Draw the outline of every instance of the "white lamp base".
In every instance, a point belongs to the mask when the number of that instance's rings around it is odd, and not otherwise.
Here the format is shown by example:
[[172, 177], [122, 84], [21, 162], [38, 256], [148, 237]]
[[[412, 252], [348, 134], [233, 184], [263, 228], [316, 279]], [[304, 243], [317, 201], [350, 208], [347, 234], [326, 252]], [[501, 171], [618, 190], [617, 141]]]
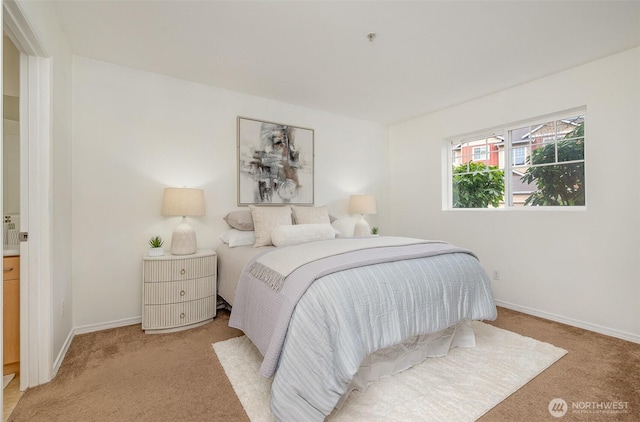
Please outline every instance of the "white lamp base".
[[193, 254], [197, 251], [196, 232], [186, 222], [186, 218], [183, 217], [182, 223], [175, 229], [172, 235], [171, 246], [171, 253], [174, 255], [186, 255]]
[[359, 221], [355, 223], [354, 232], [354, 236], [356, 237], [369, 236], [370, 234], [370, 227], [366, 220], [365, 220], [363, 215], [361, 215], [361, 217]]

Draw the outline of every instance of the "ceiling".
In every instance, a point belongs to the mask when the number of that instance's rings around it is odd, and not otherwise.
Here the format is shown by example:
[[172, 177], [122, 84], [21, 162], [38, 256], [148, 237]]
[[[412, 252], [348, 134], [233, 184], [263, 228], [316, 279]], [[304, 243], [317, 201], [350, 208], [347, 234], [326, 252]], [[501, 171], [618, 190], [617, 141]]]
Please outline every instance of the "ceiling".
[[[74, 54], [297, 105], [381, 123], [394, 123], [492, 93], [640, 45], [640, 1], [358, 1], [102, 1], [55, 1], [55, 7]], [[371, 43], [366, 35], [372, 31], [377, 34]]]

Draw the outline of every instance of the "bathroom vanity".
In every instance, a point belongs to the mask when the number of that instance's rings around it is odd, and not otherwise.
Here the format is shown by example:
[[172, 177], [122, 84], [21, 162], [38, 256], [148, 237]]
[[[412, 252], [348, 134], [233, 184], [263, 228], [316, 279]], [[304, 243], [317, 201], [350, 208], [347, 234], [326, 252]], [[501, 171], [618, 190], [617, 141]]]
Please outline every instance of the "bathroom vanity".
[[4, 297], [3, 326], [4, 333], [3, 344], [4, 355], [3, 366], [3, 375], [14, 373], [19, 374], [20, 349], [20, 255], [5, 255], [3, 259], [3, 293]]

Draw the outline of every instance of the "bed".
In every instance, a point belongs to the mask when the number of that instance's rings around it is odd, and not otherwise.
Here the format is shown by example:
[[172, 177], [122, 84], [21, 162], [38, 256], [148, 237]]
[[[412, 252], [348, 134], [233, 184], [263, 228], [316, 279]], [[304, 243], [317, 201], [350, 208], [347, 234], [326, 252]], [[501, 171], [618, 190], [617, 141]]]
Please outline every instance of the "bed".
[[[353, 389], [364, 390], [367, 385], [383, 376], [403, 370], [431, 356], [445, 355], [451, 346], [472, 346], [474, 342], [473, 332], [469, 329], [468, 320], [495, 320], [496, 313], [487, 276], [471, 253], [441, 242], [413, 243], [424, 241], [411, 239], [401, 246], [375, 246], [371, 249], [357, 249], [341, 254], [339, 259], [332, 255], [313, 261], [293, 271], [278, 290], [250, 270], [260, 258], [277, 251], [299, 255], [300, 246], [252, 248], [248, 247], [229, 248], [226, 244], [219, 247], [219, 293], [233, 308], [229, 325], [245, 332], [265, 358], [260, 371], [264, 376], [273, 376], [271, 410], [279, 420], [323, 420], [335, 407], [339, 407]], [[425, 251], [415, 249], [431, 249], [434, 245], [447, 251], [419, 257]], [[306, 244], [309, 249], [331, 241], [318, 241]], [[314, 279], [311, 283], [299, 279]], [[294, 282], [304, 287], [292, 287]], [[402, 258], [407, 252], [410, 258]], [[391, 250], [398, 252], [392, 257]]]

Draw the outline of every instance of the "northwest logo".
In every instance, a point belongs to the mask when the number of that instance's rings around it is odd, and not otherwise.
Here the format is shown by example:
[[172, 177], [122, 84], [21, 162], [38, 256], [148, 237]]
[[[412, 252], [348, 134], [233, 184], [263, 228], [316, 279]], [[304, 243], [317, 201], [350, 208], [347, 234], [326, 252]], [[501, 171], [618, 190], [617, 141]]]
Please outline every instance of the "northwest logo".
[[567, 405], [566, 401], [560, 398], [555, 398], [550, 401], [548, 408], [549, 412], [552, 416], [558, 418], [563, 417], [567, 413], [568, 409], [568, 405]]

